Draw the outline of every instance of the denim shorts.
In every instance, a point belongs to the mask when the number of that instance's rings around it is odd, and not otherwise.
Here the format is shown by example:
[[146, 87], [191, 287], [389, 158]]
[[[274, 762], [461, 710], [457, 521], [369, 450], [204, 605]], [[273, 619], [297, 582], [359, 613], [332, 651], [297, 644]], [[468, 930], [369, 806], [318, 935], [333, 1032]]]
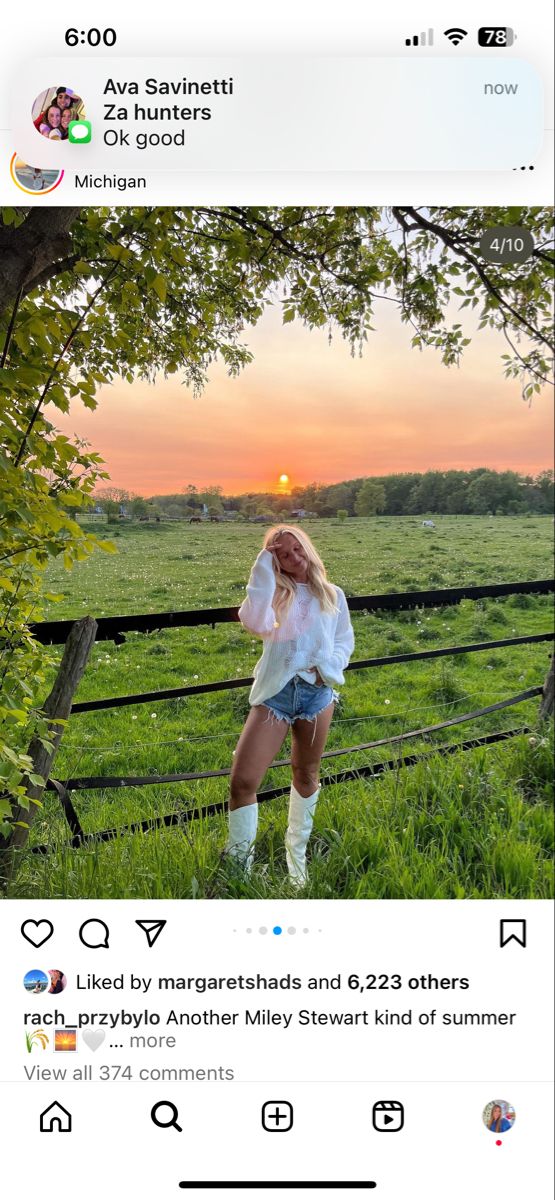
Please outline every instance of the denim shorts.
[[262, 702], [276, 719], [287, 721], [289, 725], [299, 719], [311, 721], [315, 721], [319, 713], [339, 698], [338, 692], [326, 685], [311, 684], [296, 674], [280, 691]]

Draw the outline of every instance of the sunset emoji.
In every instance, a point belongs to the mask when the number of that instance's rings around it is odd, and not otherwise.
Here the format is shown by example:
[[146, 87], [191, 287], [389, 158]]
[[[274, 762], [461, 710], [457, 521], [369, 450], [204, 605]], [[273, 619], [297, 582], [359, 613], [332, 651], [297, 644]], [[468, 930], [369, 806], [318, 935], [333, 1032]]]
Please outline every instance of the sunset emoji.
[[54, 1039], [54, 1052], [75, 1052], [77, 1049], [77, 1034], [75, 1030], [56, 1029]]

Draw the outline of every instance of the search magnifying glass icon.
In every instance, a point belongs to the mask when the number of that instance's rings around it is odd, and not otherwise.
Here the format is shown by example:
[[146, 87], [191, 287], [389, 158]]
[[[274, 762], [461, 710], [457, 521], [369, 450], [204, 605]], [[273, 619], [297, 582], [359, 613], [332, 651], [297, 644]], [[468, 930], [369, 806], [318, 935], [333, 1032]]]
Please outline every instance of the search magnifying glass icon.
[[151, 1110], [151, 1118], [154, 1124], [161, 1128], [175, 1128], [178, 1132], [182, 1132], [182, 1128], [178, 1123], [178, 1109], [174, 1103], [166, 1101], [161, 1101], [154, 1104]]

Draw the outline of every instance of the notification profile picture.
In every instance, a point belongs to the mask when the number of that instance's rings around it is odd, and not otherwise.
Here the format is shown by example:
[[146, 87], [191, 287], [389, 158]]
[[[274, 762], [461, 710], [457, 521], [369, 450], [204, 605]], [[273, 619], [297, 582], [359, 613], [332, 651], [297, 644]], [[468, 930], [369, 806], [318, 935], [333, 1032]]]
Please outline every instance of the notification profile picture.
[[27, 972], [24, 978], [23, 985], [27, 993], [31, 995], [36, 994], [36, 995], [44, 993], [49, 986], [50, 982], [49, 978], [45, 972], [39, 969], [34, 969]]
[[32, 120], [34, 127], [41, 136], [53, 142], [72, 140], [70, 135], [71, 127], [82, 122], [86, 123], [86, 115], [83, 100], [72, 88], [65, 85], [59, 85], [46, 88], [37, 95], [32, 106]]
[[14, 153], [10, 162], [10, 173], [13, 181], [20, 190], [30, 195], [44, 195], [54, 190], [58, 187], [64, 177], [64, 171], [57, 169], [31, 166]]
[[50, 977], [50, 986], [48, 990], [49, 994], [57, 995], [64, 991], [67, 984], [67, 979], [63, 971], [59, 969], [49, 969], [48, 973]]
[[484, 1124], [489, 1131], [496, 1134], [505, 1133], [511, 1129], [516, 1119], [516, 1115], [514, 1107], [510, 1102], [500, 1099], [496, 1099], [489, 1102], [485, 1107], [482, 1113], [482, 1119]]

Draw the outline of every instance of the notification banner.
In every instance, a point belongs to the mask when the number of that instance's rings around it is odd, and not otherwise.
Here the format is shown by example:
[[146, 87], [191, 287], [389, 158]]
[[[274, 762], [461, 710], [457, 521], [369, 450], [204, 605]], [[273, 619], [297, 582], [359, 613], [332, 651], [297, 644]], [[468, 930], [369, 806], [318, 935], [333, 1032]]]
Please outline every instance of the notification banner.
[[[171, 168], [200, 175], [213, 172], [345, 172], [506, 170], [537, 155], [542, 145], [543, 107], [541, 79], [526, 61], [491, 56], [425, 59], [272, 55], [252, 57], [133, 59], [75, 59], [68, 70], [67, 59], [34, 60], [18, 67], [12, 86], [14, 147], [23, 159], [41, 168], [64, 168], [79, 190], [94, 190], [96, 172]], [[61, 107], [56, 101], [56, 86], [69, 75]]]

